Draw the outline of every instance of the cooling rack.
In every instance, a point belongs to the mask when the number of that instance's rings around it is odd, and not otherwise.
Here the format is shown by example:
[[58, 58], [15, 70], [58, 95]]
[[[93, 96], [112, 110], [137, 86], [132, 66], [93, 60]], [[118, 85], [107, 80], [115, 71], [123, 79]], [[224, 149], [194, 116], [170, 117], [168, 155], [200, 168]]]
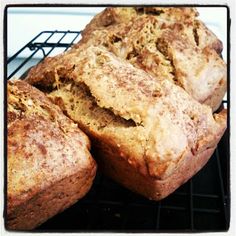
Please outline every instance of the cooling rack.
[[[49, 220], [36, 229], [36, 231], [62, 231], [97, 232], [179, 232], [226, 231], [229, 227], [230, 211], [229, 170], [229, 138], [228, 128], [210, 160], [202, 170], [186, 183], [168, 197], [158, 202], [148, 200], [122, 187], [103, 175], [98, 171], [93, 187], [86, 196], [71, 207], [59, 214]], [[24, 77], [30, 67], [47, 57], [68, 50], [72, 44], [77, 42], [80, 37], [80, 31], [42, 31], [21, 49], [11, 57], [7, 59], [7, 80], [15, 76]], [[223, 106], [227, 106], [227, 100], [223, 100]], [[27, 58], [20, 55], [27, 53]]]

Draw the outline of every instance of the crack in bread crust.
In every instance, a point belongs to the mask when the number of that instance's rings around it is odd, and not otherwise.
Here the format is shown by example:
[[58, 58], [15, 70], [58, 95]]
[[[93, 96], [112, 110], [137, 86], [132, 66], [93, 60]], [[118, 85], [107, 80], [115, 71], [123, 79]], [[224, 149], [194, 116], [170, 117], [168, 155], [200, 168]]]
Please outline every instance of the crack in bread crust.
[[[197, 13], [193, 8], [109, 8], [95, 17], [83, 32], [82, 40], [69, 51], [53, 58], [48, 58], [30, 71], [25, 81], [47, 90], [48, 95], [52, 101], [58, 104], [68, 116], [78, 123], [80, 128], [86, 132], [101, 155], [100, 159], [109, 175], [129, 188], [150, 198], [158, 200], [166, 196], [189, 178], [204, 165], [211, 155], [226, 127], [226, 112], [212, 115], [212, 110], [217, 109], [226, 90], [226, 65], [219, 56], [220, 50], [220, 41], [196, 19]], [[139, 188], [135, 182], [135, 177], [148, 187]], [[127, 169], [135, 172], [130, 181], [126, 171]], [[187, 177], [178, 171], [186, 171]], [[212, 107], [200, 105], [204, 102]], [[110, 166], [115, 173], [111, 173]], [[206, 35], [208, 40], [203, 40]]]
[[[78, 54], [74, 55], [71, 63], [68, 62], [70, 68], [73, 61], [74, 70], [69, 73], [67, 78], [62, 77], [62, 81], [60, 81], [60, 74], [54, 75], [58, 78], [53, 82], [55, 90], [48, 94], [50, 98], [64, 109], [71, 118], [80, 124], [82, 129], [102, 138], [104, 134], [115, 138], [120, 141], [125, 134], [126, 141], [122, 141], [129, 144], [130, 140], [135, 140], [132, 135], [135, 134], [139, 142], [133, 145], [135, 147], [140, 146], [145, 148], [138, 150], [139, 155], [138, 161], [131, 161], [134, 166], [147, 162], [149, 174], [158, 178], [164, 178], [172, 173], [175, 169], [175, 165], [170, 163], [177, 163], [184, 155], [187, 150], [194, 150], [196, 153], [207, 145], [211, 145], [215, 135], [222, 130], [223, 124], [215, 122], [209, 107], [201, 105], [190, 97], [185, 91], [166, 80], [159, 81], [142, 70], [136, 68], [126, 62], [116, 57], [102, 47], [98, 47], [90, 46]], [[127, 130], [131, 129], [133, 134], [129, 135]], [[83, 95], [84, 84], [87, 92]], [[101, 123], [103, 120], [108, 120], [108, 123]], [[61, 69], [66, 72], [66, 67]], [[130, 122], [135, 125], [130, 127]], [[89, 106], [92, 112], [87, 109]]]
[[[30, 71], [27, 80], [34, 80], [38, 78], [43, 83], [42, 78], [47, 84], [51, 79], [54, 69], [60, 72], [62, 78], [64, 73], [63, 66], [67, 68], [67, 78], [73, 70], [72, 58], [84, 50], [90, 45], [97, 46], [102, 45], [118, 57], [126, 60], [136, 67], [142, 69], [153, 76], [158, 80], [168, 80], [181, 87], [187, 91], [192, 97], [201, 103], [210, 105], [214, 111], [218, 108], [226, 91], [226, 65], [219, 55], [222, 49], [222, 44], [210, 30], [206, 28], [202, 22], [196, 18], [197, 14], [196, 10], [192, 8], [109, 8], [95, 17], [82, 33], [83, 36], [80, 42], [67, 52], [54, 58], [49, 58], [35, 68]], [[44, 66], [48, 69], [46, 71], [42, 70]], [[162, 49], [164, 41], [166, 46]], [[214, 93], [215, 89], [219, 92]]]
[[[213, 111], [217, 110], [226, 90], [225, 86], [221, 86], [218, 82], [222, 79], [226, 82], [226, 66], [220, 58], [220, 54], [222, 50], [222, 43], [201, 21], [196, 18], [198, 14], [196, 10], [192, 8], [160, 8], [156, 7], [144, 8], [140, 7], [138, 8], [109, 8], [95, 17], [86, 27], [83, 33], [83, 37], [81, 42], [74, 46], [74, 48], [80, 48], [83, 44], [96, 45], [102, 44], [119, 57], [126, 59], [135, 66], [144, 70], [160, 79], [167, 79], [182, 87], [193, 97], [200, 102], [212, 105]], [[152, 41], [158, 41], [166, 31], [171, 31], [169, 37], [173, 34], [169, 43], [170, 46], [168, 56], [164, 52], [165, 58], [161, 56], [159, 51], [160, 45], [156, 48], [152, 45]], [[179, 49], [170, 45], [178, 43], [182, 37], [184, 47], [188, 49], [181, 53], [184, 48]], [[119, 35], [119, 43], [110, 42], [111, 37], [106, 35]], [[104, 25], [103, 21], [110, 18], [115, 19], [108, 25]], [[210, 58], [203, 50], [212, 50]], [[214, 79], [210, 79], [211, 77], [207, 71], [212, 71]], [[223, 91], [214, 95], [214, 89]], [[182, 63], [178, 63], [179, 57], [183, 58]], [[189, 66], [186, 67], [184, 61], [188, 61]], [[211, 102], [205, 99], [211, 96]], [[200, 93], [202, 87], [205, 88], [204, 92]], [[168, 67], [163, 65], [169, 61]], [[203, 83], [209, 79], [209, 84]], [[122, 18], [125, 11], [126, 18]], [[173, 59], [177, 54], [178, 59]], [[197, 50], [197, 53], [190, 53]], [[192, 60], [194, 64], [191, 67]], [[182, 68], [185, 68], [183, 72]], [[193, 81], [199, 81], [198, 83]]]

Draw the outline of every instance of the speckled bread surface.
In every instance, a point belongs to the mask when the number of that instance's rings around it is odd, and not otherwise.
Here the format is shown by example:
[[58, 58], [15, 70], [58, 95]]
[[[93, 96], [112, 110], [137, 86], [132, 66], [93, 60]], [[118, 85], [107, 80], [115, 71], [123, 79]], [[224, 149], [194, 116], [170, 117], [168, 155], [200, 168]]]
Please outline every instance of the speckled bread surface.
[[91, 186], [96, 172], [96, 164], [89, 153], [90, 143], [87, 137], [77, 126], [74, 122], [64, 115], [59, 107], [54, 104], [40, 91], [25, 82], [16, 80], [14, 81], [9, 81], [7, 85], [7, 114], [8, 122], [7, 126], [8, 130], [7, 151], [7, 204], [6, 227], [11, 230], [27, 230], [32, 229], [44, 222], [51, 217], [67, 208], [73, 204], [87, 193]]
[[223, 47], [221, 41], [206, 27], [202, 21], [197, 18], [198, 14], [197, 9], [184, 7], [180, 8], [176, 7], [137, 7], [139, 8], [130, 7], [122, 8], [116, 7], [107, 8], [90, 22], [82, 33], [83, 37], [81, 41], [73, 47], [80, 48], [82, 44], [97, 45], [103, 45], [110, 51], [133, 64], [135, 67], [140, 68], [151, 74], [159, 79], [169, 80], [185, 89], [193, 98], [200, 102], [211, 106], [214, 112], [220, 105], [223, 97], [226, 91], [226, 65], [220, 55]]
[[[114, 179], [130, 189], [151, 199], [158, 200], [167, 196], [197, 172], [207, 162], [224, 132], [226, 125], [226, 111], [212, 115], [211, 107], [199, 103], [180, 87], [168, 80], [160, 80], [140, 69], [135, 68], [132, 64], [116, 56], [103, 47], [90, 46], [81, 51], [76, 50], [71, 53], [60, 66], [55, 66], [52, 71], [48, 66], [47, 59], [41, 65], [41, 72], [44, 76], [31, 77], [29, 73], [26, 81], [45, 90], [52, 101], [60, 106], [63, 111], [72, 119], [77, 122], [82, 130], [87, 133], [96, 149], [97, 156], [101, 169]], [[39, 71], [32, 70], [39, 75]]]
[[[133, 8], [129, 7], [123, 8], [115, 7], [106, 9], [95, 17], [82, 32], [82, 39], [70, 50], [55, 57], [49, 58], [32, 69], [28, 76], [35, 78], [45, 76], [50, 79], [50, 72], [54, 69], [60, 70], [67, 65], [67, 59], [71, 61], [73, 56], [89, 46], [103, 46], [120, 58], [124, 59], [136, 67], [145, 71], [158, 80], [168, 80], [174, 84], [183, 88], [188, 94], [201, 103], [209, 105], [213, 111], [217, 110], [221, 103], [226, 91], [227, 83], [227, 71], [226, 64], [221, 57], [222, 45], [221, 41], [197, 18], [198, 12], [193, 8]], [[45, 67], [46, 62], [48, 66]]]

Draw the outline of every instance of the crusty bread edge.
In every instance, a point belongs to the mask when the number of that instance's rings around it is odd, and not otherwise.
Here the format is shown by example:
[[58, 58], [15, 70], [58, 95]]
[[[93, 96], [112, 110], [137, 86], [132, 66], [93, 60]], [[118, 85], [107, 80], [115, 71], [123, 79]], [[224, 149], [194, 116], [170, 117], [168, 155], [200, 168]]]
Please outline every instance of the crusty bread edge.
[[179, 164], [177, 169], [173, 173], [173, 174], [162, 180], [156, 178], [149, 175], [144, 175], [136, 168], [129, 164], [127, 160], [120, 157], [120, 152], [115, 145], [111, 145], [111, 143], [106, 140], [96, 139], [92, 140], [94, 146], [95, 157], [99, 167], [104, 174], [110, 177], [119, 183], [132, 191], [140, 194], [146, 197], [151, 200], [160, 200], [166, 197], [173, 192], [180, 186], [186, 182], [200, 170], [208, 161], [212, 155], [215, 149], [217, 144], [221, 138], [225, 130], [222, 130], [217, 136], [214, 146], [210, 147], [195, 155], [190, 151], [182, 160]]
[[227, 90], [227, 80], [223, 78], [221, 86], [217, 86], [210, 96], [206, 98], [208, 99], [204, 100], [206, 101], [200, 102], [211, 107], [214, 113], [218, 108], [219, 108], [222, 103], [222, 100]]
[[34, 196], [28, 201], [20, 205], [13, 210], [10, 215], [6, 215], [6, 222], [5, 226], [7, 230], [31, 230], [43, 223], [50, 218], [69, 207], [75, 203], [80, 199], [88, 192], [91, 187], [96, 174], [96, 166], [95, 161], [92, 160], [90, 168], [86, 168], [82, 171], [78, 173], [73, 174], [57, 182], [52, 184], [52, 186], [40, 192]]

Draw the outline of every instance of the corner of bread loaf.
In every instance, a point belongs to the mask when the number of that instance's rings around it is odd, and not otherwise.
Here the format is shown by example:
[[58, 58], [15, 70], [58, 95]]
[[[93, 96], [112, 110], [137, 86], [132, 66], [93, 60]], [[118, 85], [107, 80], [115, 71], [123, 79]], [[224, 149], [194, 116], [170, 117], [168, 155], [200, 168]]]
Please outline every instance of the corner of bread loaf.
[[225, 109], [223, 109], [218, 113], [213, 114], [215, 120], [220, 126], [221, 130], [225, 131], [224, 130], [226, 129], [227, 125], [227, 109], [223, 108]]

